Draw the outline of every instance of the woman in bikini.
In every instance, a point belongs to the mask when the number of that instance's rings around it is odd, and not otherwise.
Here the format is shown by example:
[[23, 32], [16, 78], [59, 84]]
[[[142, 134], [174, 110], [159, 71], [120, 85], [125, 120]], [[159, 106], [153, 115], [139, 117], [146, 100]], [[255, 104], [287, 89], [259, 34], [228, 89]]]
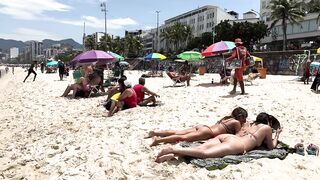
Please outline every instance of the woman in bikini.
[[268, 149], [274, 149], [278, 142], [279, 135], [282, 129], [279, 127], [276, 131], [274, 139], [272, 139], [272, 127], [271, 120], [278, 122], [274, 117], [269, 115], [266, 113], [260, 113], [257, 117], [255, 122], [251, 124], [243, 130], [238, 135], [226, 134], [218, 135], [218, 136], [197, 147], [183, 148], [170, 147], [162, 150], [158, 155], [155, 162], [161, 162], [172, 159], [175, 156], [189, 156], [199, 158], [214, 158], [223, 157], [227, 155], [231, 155], [244, 154], [248, 151], [253, 150], [253, 149], [262, 145], [262, 143], [265, 143]]
[[240, 130], [242, 126], [246, 121], [248, 115], [246, 110], [240, 107], [237, 107], [232, 111], [231, 116], [227, 116], [223, 118], [214, 125], [210, 127], [206, 125], [198, 125], [192, 128], [177, 131], [173, 130], [168, 130], [156, 132], [157, 131], [149, 131], [147, 138], [153, 137], [153, 143], [149, 146], [154, 146], [160, 143], [172, 143], [182, 141], [186, 141], [191, 142], [199, 140], [206, 140], [215, 137], [220, 134], [226, 134], [224, 133], [232, 134], [236, 134]]

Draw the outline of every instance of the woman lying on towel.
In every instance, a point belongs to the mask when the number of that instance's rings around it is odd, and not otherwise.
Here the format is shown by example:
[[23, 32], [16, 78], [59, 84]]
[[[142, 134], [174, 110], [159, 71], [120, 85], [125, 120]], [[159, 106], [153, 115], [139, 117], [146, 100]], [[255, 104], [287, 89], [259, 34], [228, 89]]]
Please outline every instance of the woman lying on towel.
[[[274, 149], [278, 142], [279, 135], [281, 131], [280, 124], [274, 117], [269, 115], [265, 113], [260, 113], [257, 117], [255, 122], [254, 122], [247, 127], [238, 134], [237, 135], [227, 134], [221, 134], [214, 138], [209, 140], [205, 143], [196, 147], [185, 148], [171, 147], [166, 148], [161, 151], [156, 158], [156, 162], [160, 163], [174, 158], [174, 156], [189, 156], [199, 158], [216, 158], [223, 157], [227, 155], [231, 155], [244, 154], [248, 151], [252, 150], [262, 145], [264, 142], [268, 149]], [[274, 139], [272, 139], [272, 122], [277, 122], [279, 127], [276, 131]]]
[[200, 140], [206, 140], [215, 137], [220, 134], [235, 134], [239, 132], [242, 126], [246, 121], [248, 115], [246, 110], [240, 107], [237, 107], [232, 111], [231, 116], [227, 116], [223, 118], [214, 125], [210, 127], [206, 125], [198, 125], [192, 128], [177, 131], [173, 130], [160, 131], [158, 132], [154, 131], [150, 131], [147, 137], [153, 137], [153, 143], [150, 145], [153, 146], [157, 145], [162, 142], [167, 143], [172, 143], [180, 141], [188, 141], [190, 142]]

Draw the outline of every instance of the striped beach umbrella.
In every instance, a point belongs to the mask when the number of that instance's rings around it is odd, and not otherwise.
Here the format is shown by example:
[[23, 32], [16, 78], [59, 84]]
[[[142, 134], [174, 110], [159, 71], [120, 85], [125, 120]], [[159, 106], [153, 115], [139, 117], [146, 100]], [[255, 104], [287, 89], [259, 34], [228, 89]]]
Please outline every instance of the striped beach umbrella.
[[156, 60], [163, 60], [167, 58], [167, 57], [159, 53], [151, 53], [147, 55], [144, 59], [145, 61]]
[[211, 45], [201, 53], [201, 55], [206, 57], [210, 56], [214, 56], [219, 54], [229, 52], [235, 48], [235, 43], [231, 41], [221, 41], [216, 43], [215, 43]]

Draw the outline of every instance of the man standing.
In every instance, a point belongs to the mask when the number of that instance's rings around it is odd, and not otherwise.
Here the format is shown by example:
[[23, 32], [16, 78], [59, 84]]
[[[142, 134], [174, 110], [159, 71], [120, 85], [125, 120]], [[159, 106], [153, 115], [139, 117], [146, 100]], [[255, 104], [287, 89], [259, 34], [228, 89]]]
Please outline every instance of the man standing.
[[35, 74], [34, 75], [34, 77], [33, 81], [35, 81], [37, 74], [34, 70], [33, 68], [36, 67], [36, 61], [35, 61], [32, 63], [31, 64], [28, 70], [28, 74], [25, 78], [23, 82], [25, 82], [27, 78], [28, 78], [31, 73]]
[[63, 76], [65, 69], [64, 63], [60, 60], [58, 60], [58, 68], [60, 80], [61, 82], [63, 80]]
[[40, 67], [42, 73], [44, 73], [45, 66], [44, 62], [41, 62]]
[[243, 73], [246, 68], [247, 65], [246, 62], [247, 57], [250, 57], [250, 54], [246, 48], [246, 47], [243, 46], [243, 43], [241, 39], [240, 38], [236, 38], [238, 39], [235, 39], [235, 43], [236, 47], [233, 50], [233, 52], [231, 56], [226, 59], [226, 61], [229, 61], [235, 58], [237, 58], [241, 60], [241, 67], [235, 69], [235, 73], [233, 78], [234, 80], [234, 86], [232, 91], [230, 91], [230, 94], [235, 94], [236, 92], [237, 82], [239, 81], [240, 86], [242, 95], [245, 94], [244, 84], [243, 79]]
[[[143, 78], [139, 78], [139, 84], [135, 85], [133, 88], [137, 95], [137, 103], [141, 106], [145, 106], [152, 102], [152, 105], [156, 105], [156, 97], [161, 97], [155, 93], [151, 91], [143, 85], [145, 85], [145, 79]], [[148, 98], [145, 98], [145, 94], [150, 95]]]

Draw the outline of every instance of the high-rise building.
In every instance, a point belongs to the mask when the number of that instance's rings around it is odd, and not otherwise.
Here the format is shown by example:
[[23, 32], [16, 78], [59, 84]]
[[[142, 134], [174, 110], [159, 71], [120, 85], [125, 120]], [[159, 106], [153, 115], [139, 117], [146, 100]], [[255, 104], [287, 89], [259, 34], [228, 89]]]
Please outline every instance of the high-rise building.
[[15, 47], [11, 47], [13, 48], [10, 48], [10, 59], [13, 59], [18, 57], [19, 53], [19, 48]]
[[32, 61], [36, 61], [38, 57], [43, 55], [43, 43], [38, 41], [28, 41], [25, 43], [27, 43], [29, 48], [25, 48], [27, 49], [25, 50], [30, 52], [30, 56], [29, 58], [31, 59], [26, 59]]
[[[298, 49], [318, 46], [320, 42], [320, 27], [317, 21], [318, 13], [308, 13], [304, 18], [299, 24], [291, 24], [288, 20], [287, 25], [287, 33], [288, 49]], [[274, 45], [275, 50], [281, 49], [282, 45], [283, 37], [283, 33], [281, 21], [279, 21], [271, 31], [270, 35], [262, 40], [261, 39], [261, 43], [268, 45], [272, 42], [278, 42], [276, 47]], [[273, 21], [271, 19], [271, 9], [269, 8], [271, 0], [261, 0], [260, 7], [260, 15], [263, 20], [267, 23], [269, 27]], [[305, 3], [311, 0], [304, 0]], [[268, 49], [272, 48], [270, 45]], [[304, 1], [300, 0], [300, 2]]]

